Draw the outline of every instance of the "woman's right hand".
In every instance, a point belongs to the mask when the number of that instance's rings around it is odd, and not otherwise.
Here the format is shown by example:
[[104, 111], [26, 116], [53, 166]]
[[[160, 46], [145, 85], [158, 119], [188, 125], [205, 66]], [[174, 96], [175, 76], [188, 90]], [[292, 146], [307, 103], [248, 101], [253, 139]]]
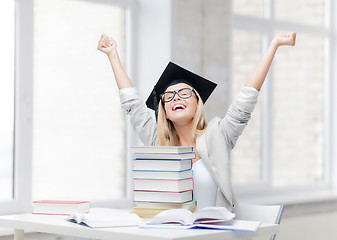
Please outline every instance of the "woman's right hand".
[[276, 42], [277, 46], [287, 45], [290, 46], [294, 46], [296, 41], [296, 33], [294, 32], [290, 32], [292, 33], [284, 34], [280, 34], [275, 36], [273, 40]]
[[116, 51], [117, 45], [116, 41], [114, 40], [110, 37], [105, 34], [102, 34], [97, 46], [97, 49], [102, 52], [107, 54], [108, 55]]

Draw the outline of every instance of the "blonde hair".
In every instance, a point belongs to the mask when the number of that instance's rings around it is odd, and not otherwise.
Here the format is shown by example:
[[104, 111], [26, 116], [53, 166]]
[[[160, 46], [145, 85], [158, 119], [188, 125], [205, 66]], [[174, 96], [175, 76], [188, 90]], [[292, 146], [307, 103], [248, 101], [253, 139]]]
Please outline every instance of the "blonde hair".
[[[178, 134], [171, 120], [167, 119], [165, 110], [161, 98], [158, 105], [158, 127], [157, 129], [158, 141], [161, 146], [167, 146], [165, 145], [174, 146], [179, 146], [180, 142]], [[197, 108], [193, 119], [191, 136], [193, 140], [194, 140], [206, 130], [207, 126], [204, 115], [204, 106], [203, 102], [198, 93], [194, 90], [198, 100]]]

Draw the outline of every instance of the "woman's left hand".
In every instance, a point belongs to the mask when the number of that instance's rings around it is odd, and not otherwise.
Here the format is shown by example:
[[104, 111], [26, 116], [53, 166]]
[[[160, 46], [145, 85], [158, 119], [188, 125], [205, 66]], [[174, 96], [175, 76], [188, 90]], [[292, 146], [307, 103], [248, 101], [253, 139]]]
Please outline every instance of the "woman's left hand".
[[290, 46], [294, 46], [295, 45], [296, 37], [296, 33], [294, 32], [286, 34], [280, 34], [276, 36], [275, 36], [274, 40], [278, 46], [286, 45]]

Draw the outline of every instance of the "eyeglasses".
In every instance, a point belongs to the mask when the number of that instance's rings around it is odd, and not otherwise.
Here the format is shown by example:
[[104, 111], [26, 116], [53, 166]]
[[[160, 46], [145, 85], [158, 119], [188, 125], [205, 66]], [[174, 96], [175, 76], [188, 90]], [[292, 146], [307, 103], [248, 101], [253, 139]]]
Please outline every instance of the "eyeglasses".
[[167, 91], [165, 92], [161, 95], [162, 101], [166, 103], [172, 101], [174, 98], [176, 93], [179, 97], [184, 99], [189, 98], [192, 96], [192, 91], [194, 91], [194, 89], [192, 88], [183, 88], [178, 90], [172, 91]]

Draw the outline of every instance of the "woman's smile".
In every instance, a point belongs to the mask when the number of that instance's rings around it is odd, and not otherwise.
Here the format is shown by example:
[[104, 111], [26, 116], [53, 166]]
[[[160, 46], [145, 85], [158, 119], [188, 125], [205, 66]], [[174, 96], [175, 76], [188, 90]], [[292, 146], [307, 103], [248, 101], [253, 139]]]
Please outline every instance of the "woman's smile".
[[182, 103], [175, 103], [172, 108], [172, 111], [181, 111], [185, 109], [186, 107], [186, 105]]

